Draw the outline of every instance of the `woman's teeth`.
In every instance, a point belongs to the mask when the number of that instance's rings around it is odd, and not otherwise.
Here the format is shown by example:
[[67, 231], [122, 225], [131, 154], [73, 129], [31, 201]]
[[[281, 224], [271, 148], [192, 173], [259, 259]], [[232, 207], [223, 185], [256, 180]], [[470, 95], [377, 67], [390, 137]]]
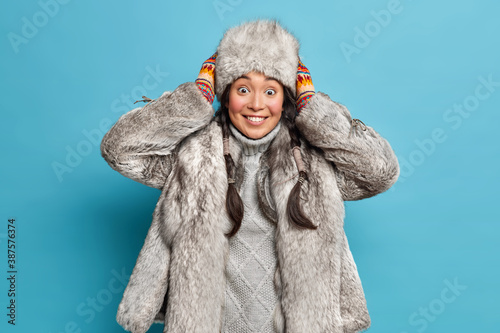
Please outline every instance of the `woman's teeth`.
[[247, 116], [245, 117], [251, 121], [255, 122], [259, 122], [265, 119], [265, 117], [259, 117], [251, 116]]

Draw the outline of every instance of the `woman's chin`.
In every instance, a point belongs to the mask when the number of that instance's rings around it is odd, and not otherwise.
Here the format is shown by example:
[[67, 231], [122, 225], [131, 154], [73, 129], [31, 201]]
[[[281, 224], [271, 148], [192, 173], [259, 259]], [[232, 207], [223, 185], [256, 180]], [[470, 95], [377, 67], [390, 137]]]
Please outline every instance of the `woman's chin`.
[[259, 130], [253, 129], [254, 130], [249, 130], [242, 134], [251, 139], [257, 140], [262, 138], [270, 132], [271, 131], [267, 131], [264, 129], [257, 129]]

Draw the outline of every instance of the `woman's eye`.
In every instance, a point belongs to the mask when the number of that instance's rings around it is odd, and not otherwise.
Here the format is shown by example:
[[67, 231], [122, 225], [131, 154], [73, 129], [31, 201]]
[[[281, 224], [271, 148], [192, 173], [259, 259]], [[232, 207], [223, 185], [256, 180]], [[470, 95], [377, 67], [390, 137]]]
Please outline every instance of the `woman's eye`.
[[268, 95], [274, 95], [276, 93], [273, 89], [269, 89], [264, 92]]
[[238, 92], [243, 93], [247, 93], [248, 91], [248, 89], [243, 87], [240, 87], [238, 90]]

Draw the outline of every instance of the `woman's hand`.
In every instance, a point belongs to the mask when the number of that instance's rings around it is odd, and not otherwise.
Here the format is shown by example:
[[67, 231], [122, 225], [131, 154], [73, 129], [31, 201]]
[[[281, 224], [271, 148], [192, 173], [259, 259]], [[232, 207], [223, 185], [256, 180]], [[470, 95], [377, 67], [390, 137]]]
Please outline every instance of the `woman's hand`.
[[301, 113], [300, 112], [303, 107], [306, 106], [310, 99], [315, 93], [315, 89], [313, 85], [310, 73], [306, 66], [299, 60], [297, 73], [296, 90], [296, 100], [297, 112]]
[[199, 74], [195, 82], [202, 93], [208, 102], [212, 104], [215, 96], [214, 87], [215, 64], [217, 53], [214, 53], [211, 57], [206, 60], [203, 64]]

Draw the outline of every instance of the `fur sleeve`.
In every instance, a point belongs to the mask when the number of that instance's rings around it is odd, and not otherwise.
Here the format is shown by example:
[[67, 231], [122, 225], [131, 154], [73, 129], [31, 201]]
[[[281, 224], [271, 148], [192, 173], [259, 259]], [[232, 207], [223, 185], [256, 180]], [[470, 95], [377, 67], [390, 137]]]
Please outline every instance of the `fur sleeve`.
[[181, 85], [172, 92], [165, 92], [162, 96], [143, 107], [135, 109], [121, 116], [117, 122], [106, 134], [101, 143], [101, 154], [111, 167], [125, 176], [149, 186], [161, 189], [172, 168], [174, 158], [173, 153], [178, 144], [186, 137], [204, 127], [209, 123], [213, 116], [214, 112], [212, 105], [204, 98], [195, 83], [189, 82]]
[[351, 116], [346, 107], [331, 100], [328, 95], [318, 92], [311, 99], [307, 106], [305, 106], [296, 120], [296, 125], [303, 136], [313, 145], [321, 149], [325, 153], [325, 158], [332, 162], [336, 173], [338, 185], [344, 200], [357, 200], [370, 197], [387, 190], [395, 183], [399, 175], [399, 165], [395, 154], [388, 142], [383, 138], [371, 127], [360, 124], [353, 126]]

